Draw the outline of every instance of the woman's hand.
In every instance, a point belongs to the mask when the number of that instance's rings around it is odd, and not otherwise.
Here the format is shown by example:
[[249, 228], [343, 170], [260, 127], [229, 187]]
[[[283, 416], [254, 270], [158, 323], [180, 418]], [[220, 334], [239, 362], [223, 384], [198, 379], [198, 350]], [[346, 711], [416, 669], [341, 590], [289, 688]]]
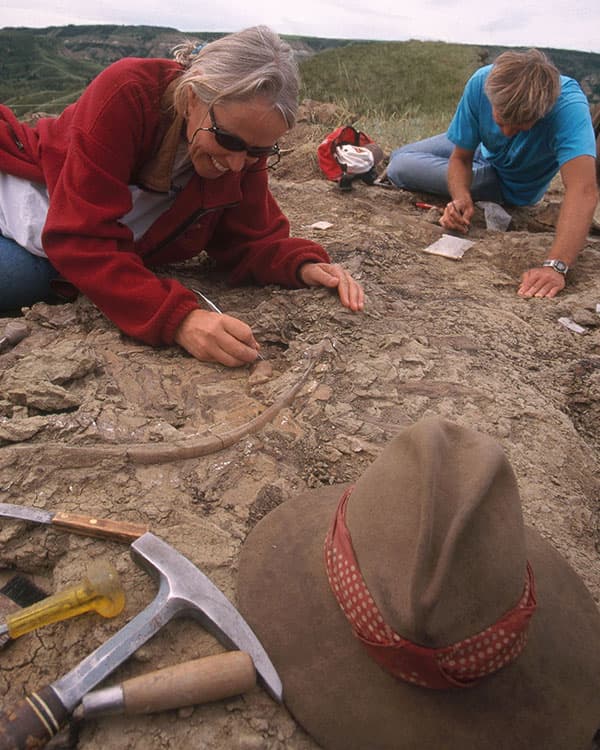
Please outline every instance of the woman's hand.
[[322, 286], [330, 288], [337, 288], [338, 294], [342, 304], [353, 311], [362, 311], [364, 307], [364, 292], [360, 284], [353, 278], [349, 272], [337, 264], [319, 263], [308, 262], [302, 265], [298, 272], [298, 276], [302, 282], [308, 286]]
[[184, 319], [175, 335], [175, 341], [193, 356], [202, 361], [211, 362], [217, 362], [230, 367], [241, 366], [255, 361], [258, 356], [259, 345], [254, 338], [252, 331], [247, 324], [229, 315], [197, 309], [188, 314]]

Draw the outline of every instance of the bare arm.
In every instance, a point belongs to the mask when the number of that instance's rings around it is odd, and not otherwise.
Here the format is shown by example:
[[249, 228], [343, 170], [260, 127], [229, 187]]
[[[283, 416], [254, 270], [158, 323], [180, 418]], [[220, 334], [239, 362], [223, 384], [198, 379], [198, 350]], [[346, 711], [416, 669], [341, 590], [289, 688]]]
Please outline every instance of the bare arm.
[[466, 233], [470, 226], [470, 222], [474, 212], [474, 207], [470, 190], [472, 179], [472, 172], [473, 152], [460, 147], [456, 145], [449, 159], [448, 170], [448, 189], [452, 200], [448, 203], [439, 223], [446, 228], [461, 231]]
[[[590, 156], [579, 156], [565, 163], [560, 171], [565, 189], [565, 193], [560, 212], [554, 240], [548, 255], [548, 259], [559, 259], [572, 267], [584, 245], [598, 200], [595, 169], [595, 160]], [[563, 275], [548, 267], [537, 267], [524, 272], [518, 294], [525, 297], [554, 297], [565, 287], [565, 279]]]

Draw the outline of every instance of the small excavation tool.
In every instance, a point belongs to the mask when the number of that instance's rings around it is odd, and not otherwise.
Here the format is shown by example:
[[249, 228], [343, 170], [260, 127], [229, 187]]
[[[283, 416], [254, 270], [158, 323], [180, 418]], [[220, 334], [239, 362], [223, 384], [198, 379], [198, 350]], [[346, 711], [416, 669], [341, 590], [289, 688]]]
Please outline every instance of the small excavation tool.
[[[0, 622], [4, 622], [8, 616], [20, 610], [24, 607], [27, 607], [48, 597], [48, 593], [46, 592], [26, 576], [20, 573], [15, 573], [0, 589]], [[10, 639], [10, 635], [0, 635], [0, 649]]]
[[[217, 305], [204, 295], [201, 291], [194, 287], [190, 287], [191, 291], [195, 293], [206, 305], [210, 310], [218, 314], [222, 315], [223, 313], [221, 309]], [[259, 352], [257, 352], [257, 358], [261, 360], [265, 359], [263, 355]]]
[[53, 512], [33, 507], [6, 503], [0, 503], [0, 517], [22, 520], [38, 524], [50, 524], [67, 531], [71, 531], [88, 536], [99, 537], [105, 537], [128, 543], [138, 538], [148, 531], [148, 527], [144, 525], [121, 521], [116, 521], [58, 511]]
[[40, 601], [6, 616], [4, 624], [0, 624], [0, 647], [10, 639], [15, 639], [31, 631], [55, 622], [65, 620], [86, 612], [95, 611], [104, 617], [114, 617], [124, 609], [125, 597], [117, 572], [112, 565], [102, 560], [92, 563], [82, 581]]
[[0, 334], [0, 353], [1, 353], [14, 346], [29, 334], [29, 329], [27, 325], [20, 321], [12, 321], [7, 324], [1, 336]]
[[86, 694], [105, 678], [174, 617], [187, 615], [196, 619], [227, 648], [245, 651], [250, 655], [259, 678], [271, 696], [281, 703], [283, 697], [281, 680], [267, 654], [248, 624], [221, 591], [190, 561], [165, 542], [151, 533], [146, 533], [131, 545], [131, 556], [159, 580], [159, 590], [154, 600], [118, 632], [60, 679], [27, 696], [15, 706], [5, 708], [0, 714], [0, 750], [28, 750], [33, 747], [41, 747], [55, 735]]

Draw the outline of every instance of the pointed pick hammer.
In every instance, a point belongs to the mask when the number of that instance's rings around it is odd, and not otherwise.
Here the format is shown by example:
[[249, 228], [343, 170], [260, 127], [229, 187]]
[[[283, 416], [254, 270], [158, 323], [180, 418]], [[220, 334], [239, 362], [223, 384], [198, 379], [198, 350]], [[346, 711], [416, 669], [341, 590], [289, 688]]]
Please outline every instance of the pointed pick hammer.
[[247, 652], [251, 656], [259, 679], [272, 697], [280, 703], [283, 699], [281, 681], [267, 654], [248, 624], [227, 598], [198, 568], [171, 546], [151, 533], [145, 533], [130, 546], [133, 559], [159, 580], [159, 589], [153, 601], [119, 631], [60, 679], [27, 696], [15, 706], [6, 708], [0, 714], [0, 750], [27, 750], [34, 747], [39, 748], [58, 732], [83, 697], [172, 619], [178, 616], [194, 617], [228, 649], [236, 649]]

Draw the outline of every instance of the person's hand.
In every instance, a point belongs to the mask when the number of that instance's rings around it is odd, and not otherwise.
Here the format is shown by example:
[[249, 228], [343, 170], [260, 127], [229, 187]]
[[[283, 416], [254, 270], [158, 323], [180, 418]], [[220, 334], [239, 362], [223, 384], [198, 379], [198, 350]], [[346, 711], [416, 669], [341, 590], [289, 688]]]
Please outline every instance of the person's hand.
[[211, 362], [216, 362], [232, 367], [241, 366], [255, 361], [258, 355], [259, 345], [256, 341], [249, 326], [240, 320], [228, 315], [198, 309], [193, 311], [186, 316], [176, 332], [175, 341], [193, 356], [202, 361]]
[[474, 213], [474, 204], [470, 197], [468, 198], [461, 198], [450, 201], [446, 206], [443, 214], [439, 221], [442, 226], [448, 229], [462, 232], [466, 234], [469, 230], [472, 217]]
[[517, 294], [523, 297], [543, 297], [554, 298], [566, 285], [566, 281], [564, 275], [554, 270], [550, 267], [537, 267], [527, 270], [522, 276], [521, 283], [518, 289]]
[[309, 262], [302, 265], [298, 271], [298, 275], [301, 281], [308, 286], [322, 286], [330, 288], [336, 288], [341, 302], [346, 307], [355, 312], [364, 310], [364, 292], [360, 284], [342, 267], [336, 264], [320, 263], [313, 263]]

